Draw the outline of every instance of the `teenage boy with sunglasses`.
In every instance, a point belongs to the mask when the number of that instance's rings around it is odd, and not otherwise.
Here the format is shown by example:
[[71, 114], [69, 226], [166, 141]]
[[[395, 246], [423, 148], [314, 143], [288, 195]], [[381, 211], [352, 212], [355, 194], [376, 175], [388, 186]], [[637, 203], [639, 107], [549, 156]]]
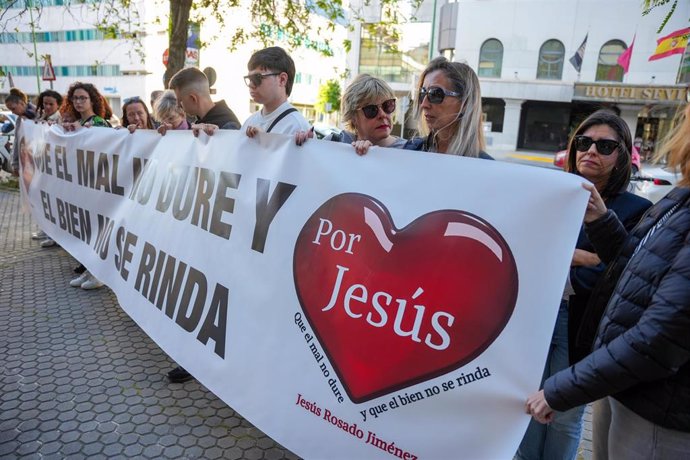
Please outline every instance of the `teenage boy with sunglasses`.
[[255, 102], [263, 105], [262, 109], [251, 115], [242, 126], [248, 136], [252, 137], [260, 131], [287, 134], [291, 134], [303, 130], [309, 130], [311, 126], [298, 110], [288, 102], [288, 98], [291, 93], [295, 76], [295, 65], [291, 57], [281, 47], [270, 47], [253, 53], [247, 65], [249, 73], [244, 78], [251, 97]]
[[211, 136], [216, 129], [239, 129], [240, 124], [236, 116], [223, 100], [214, 103], [211, 98], [208, 79], [202, 71], [196, 68], [190, 67], [179, 71], [171, 78], [168, 88], [174, 90], [180, 107], [189, 115], [197, 117], [192, 127], [196, 136], [201, 129]]

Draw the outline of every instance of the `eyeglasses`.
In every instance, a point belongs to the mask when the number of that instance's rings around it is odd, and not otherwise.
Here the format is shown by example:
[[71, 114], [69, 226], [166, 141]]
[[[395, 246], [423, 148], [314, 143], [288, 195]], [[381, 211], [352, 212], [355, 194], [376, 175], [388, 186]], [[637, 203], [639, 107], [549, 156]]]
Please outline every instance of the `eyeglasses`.
[[452, 91], [449, 91], [442, 88], [433, 86], [428, 88], [421, 87], [419, 90], [418, 99], [418, 103], [421, 104], [426, 96], [431, 104], [441, 104], [445, 98], [445, 96], [461, 97], [461, 93]]
[[123, 100], [123, 103], [124, 105], [137, 102], [142, 103], [143, 103], [142, 99], [138, 96], [134, 96], [134, 97], [127, 98]]
[[577, 151], [582, 152], [588, 151], [592, 144], [595, 144], [598, 153], [605, 156], [611, 155], [616, 148], [621, 144], [617, 141], [608, 139], [601, 139], [594, 141], [591, 137], [580, 135], [574, 138], [575, 147]]
[[256, 87], [260, 86], [264, 78], [272, 76], [278, 76], [283, 72], [272, 72], [274, 73], [260, 74], [261, 73], [247, 75], [243, 77], [246, 85], [249, 87], [251, 83]]
[[88, 96], [72, 96], [71, 100], [74, 102], [84, 102], [90, 99], [90, 97]]
[[387, 114], [393, 113], [396, 109], [396, 99], [389, 99], [378, 105], [375, 104], [367, 105], [361, 108], [364, 114], [367, 119], [374, 119], [378, 115], [379, 111], [379, 107]]

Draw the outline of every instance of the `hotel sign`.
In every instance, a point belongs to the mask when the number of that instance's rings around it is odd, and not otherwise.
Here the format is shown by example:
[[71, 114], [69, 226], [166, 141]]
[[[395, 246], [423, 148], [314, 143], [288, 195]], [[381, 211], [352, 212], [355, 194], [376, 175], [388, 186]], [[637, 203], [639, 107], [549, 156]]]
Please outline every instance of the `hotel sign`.
[[655, 86], [633, 85], [592, 84], [582, 83], [575, 83], [573, 99], [576, 100], [599, 101], [623, 103], [643, 104], [656, 103], [678, 105], [686, 103], [686, 96], [688, 92], [688, 88], [684, 86]]

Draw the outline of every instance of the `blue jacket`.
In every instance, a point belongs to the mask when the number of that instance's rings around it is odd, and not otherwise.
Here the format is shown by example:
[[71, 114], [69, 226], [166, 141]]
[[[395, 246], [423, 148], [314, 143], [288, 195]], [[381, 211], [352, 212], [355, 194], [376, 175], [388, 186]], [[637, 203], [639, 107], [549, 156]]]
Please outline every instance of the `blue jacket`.
[[[585, 227], [588, 235], [602, 261], [610, 263], [605, 275], [592, 294], [591, 305], [607, 305], [599, 326], [593, 352], [577, 364], [550, 377], [544, 384], [545, 399], [553, 409], [563, 411], [610, 395], [641, 417], [659, 426], [690, 433], [690, 187], [677, 187], [648, 211], [630, 234], [612, 211]], [[636, 250], [641, 241], [675, 205], [676, 211]]]

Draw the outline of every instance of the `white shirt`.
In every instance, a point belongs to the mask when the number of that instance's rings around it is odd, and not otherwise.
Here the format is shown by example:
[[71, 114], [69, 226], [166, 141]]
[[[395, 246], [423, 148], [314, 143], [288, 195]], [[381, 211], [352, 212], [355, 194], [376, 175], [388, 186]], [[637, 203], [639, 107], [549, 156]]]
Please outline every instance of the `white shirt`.
[[[272, 129], [271, 133], [287, 134], [291, 135], [298, 131], [307, 131], [312, 127], [298, 110], [290, 113], [281, 119]], [[241, 128], [244, 132], [248, 126], [254, 126], [266, 132], [276, 118], [285, 111], [293, 107], [287, 100], [271, 113], [266, 115], [263, 114], [263, 109], [252, 114], [244, 123]]]

